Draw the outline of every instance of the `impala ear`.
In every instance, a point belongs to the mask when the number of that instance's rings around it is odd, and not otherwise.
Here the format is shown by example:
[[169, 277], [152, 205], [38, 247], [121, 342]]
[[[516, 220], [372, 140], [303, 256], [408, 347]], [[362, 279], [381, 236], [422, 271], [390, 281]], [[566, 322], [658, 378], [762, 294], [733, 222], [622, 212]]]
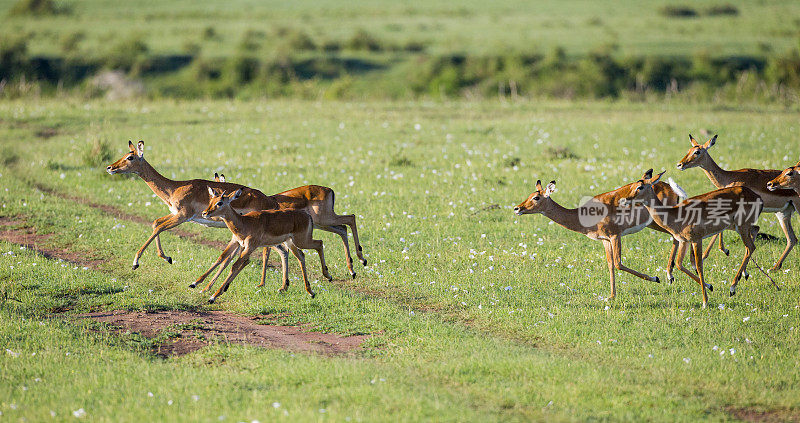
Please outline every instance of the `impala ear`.
[[707, 149], [715, 145], [716, 140], [718, 136], [718, 135], [715, 134], [714, 137], [713, 137], [706, 142], [703, 146], [703, 148]]
[[242, 195], [244, 189], [240, 188], [239, 189], [232, 194], [231, 193], [230, 200], [233, 201], [237, 199]]
[[140, 140], [137, 145], [137, 147], [136, 151], [139, 157], [143, 157], [144, 142], [141, 140]]
[[545, 197], [549, 197], [550, 195], [556, 191], [556, 183], [555, 181], [551, 181], [547, 186], [544, 195]]
[[798, 161], [798, 163], [794, 166], [796, 167], [800, 167], [800, 161]]
[[648, 183], [652, 185], [656, 184], [666, 172], [666, 170], [665, 170], [660, 173], [654, 178], [647, 182]]
[[211, 198], [213, 198], [217, 196], [216, 192], [215, 191], [212, 187], [209, 186], [208, 189], [209, 194]]
[[131, 152], [136, 152], [136, 149], [134, 145], [130, 139], [128, 145]]
[[226, 183], [226, 179], [224, 174], [220, 174], [219, 179], [219, 181], [224, 183], [225, 181]]
[[542, 189], [541, 180], [537, 180], [536, 183], [535, 187], [537, 191], [542, 191]]
[[217, 172], [215, 172], [214, 175], [214, 179], [216, 182], [220, 182], [220, 180], [219, 176]]
[[651, 168], [644, 173], [641, 179], [645, 181], [650, 180], [648, 179], [652, 178], [653, 173], [653, 169]]
[[692, 146], [699, 146], [699, 142], [698, 144], [696, 140], [695, 140], [691, 134], [689, 134], [689, 139]]

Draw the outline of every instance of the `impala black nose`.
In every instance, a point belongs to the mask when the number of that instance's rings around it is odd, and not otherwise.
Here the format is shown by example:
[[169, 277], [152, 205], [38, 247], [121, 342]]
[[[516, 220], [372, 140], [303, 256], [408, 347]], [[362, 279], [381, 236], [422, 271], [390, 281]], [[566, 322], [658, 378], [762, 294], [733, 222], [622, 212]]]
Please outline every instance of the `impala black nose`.
[[107, 171], [110, 171], [111, 170], [111, 166], [109, 166], [111, 165], [107, 166]]
[[682, 163], [678, 163], [676, 167], [678, 168], [676, 169], [680, 169], [678, 170], [682, 169]]

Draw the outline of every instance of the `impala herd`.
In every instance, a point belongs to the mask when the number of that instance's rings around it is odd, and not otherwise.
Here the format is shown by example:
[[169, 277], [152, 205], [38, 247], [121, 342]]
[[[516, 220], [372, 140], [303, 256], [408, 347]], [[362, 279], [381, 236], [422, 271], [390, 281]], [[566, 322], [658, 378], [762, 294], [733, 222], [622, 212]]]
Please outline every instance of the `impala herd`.
[[[699, 166], [718, 189], [691, 198], [671, 179], [666, 183], [661, 181], [664, 171], [654, 176], [651, 168], [639, 179], [612, 191], [594, 196], [576, 209], [565, 208], [550, 197], [556, 190], [555, 180], [544, 186], [537, 180], [535, 192], [513, 209], [517, 215], [540, 213], [561, 226], [603, 243], [610, 275], [610, 300], [616, 296], [615, 269], [652, 282], [661, 282], [657, 276], [650, 276], [622, 264], [622, 237], [649, 228], [669, 235], [673, 243], [666, 271], [667, 279], [672, 283], [675, 266], [701, 285], [704, 309], [708, 304], [707, 290], [712, 291], [714, 286], [707, 283], [702, 264], [716, 241], [711, 241], [707, 250], [703, 251], [703, 238], [716, 237], [721, 251], [729, 255], [721, 236], [724, 230], [736, 230], [747, 250], [730, 286], [730, 295], [734, 295], [741, 276], [748, 278], [747, 266], [755, 249], [755, 239], [760, 229], [756, 224], [761, 213], [775, 213], [787, 240], [786, 248], [771, 270], [779, 270], [797, 241], [790, 220], [793, 211], [800, 211], [800, 162], [784, 170], [742, 169], [730, 171], [720, 168], [709, 154], [709, 149], [716, 144], [717, 135], [701, 145], [690, 135], [691, 148], [677, 166], [680, 171]], [[173, 260], [164, 253], [158, 234], [188, 221], [211, 227], [227, 227], [232, 233], [231, 239], [213, 265], [189, 286], [193, 289], [219, 267], [203, 291], [208, 291], [228, 265], [233, 262], [229, 274], [209, 300], [212, 304], [248, 263], [253, 252], [263, 246], [263, 260], [260, 286], [264, 286], [270, 247], [281, 256], [283, 282], [279, 292], [288, 289], [288, 253], [292, 253], [299, 262], [306, 290], [311, 297], [315, 297], [308, 280], [303, 250], [315, 250], [319, 256], [323, 274], [330, 282], [332, 278], [325, 263], [322, 241], [313, 239], [313, 229], [319, 229], [340, 235], [344, 245], [348, 270], [352, 278], [356, 278], [348, 240], [348, 227], [352, 233], [357, 255], [363, 266], [367, 265], [359, 239], [354, 215], [337, 215], [334, 211], [335, 194], [331, 188], [315, 185], [303, 186], [269, 196], [258, 190], [226, 181], [224, 175], [214, 174], [214, 181], [199, 179], [175, 181], [162, 176], [144, 159], [144, 142], [135, 145], [129, 141], [129, 152], [106, 168], [108, 174], [133, 173], [138, 175], [168, 207], [171, 213], [152, 222], [153, 232], [134, 256], [133, 269], [139, 268], [139, 259], [149, 244], [155, 240], [158, 256], [171, 264]], [[684, 267], [684, 257], [688, 251], [692, 267]]]

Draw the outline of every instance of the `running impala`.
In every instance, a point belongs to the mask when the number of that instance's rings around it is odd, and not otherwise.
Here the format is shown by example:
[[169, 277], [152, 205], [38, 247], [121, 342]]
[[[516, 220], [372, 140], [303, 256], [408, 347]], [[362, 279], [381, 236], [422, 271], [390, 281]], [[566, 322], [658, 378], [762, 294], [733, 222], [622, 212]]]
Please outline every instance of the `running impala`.
[[[615, 281], [615, 269], [620, 270], [649, 281], [660, 282], [659, 277], [652, 277], [627, 267], [621, 263], [622, 248], [621, 237], [637, 232], [647, 227], [667, 234], [667, 231], [654, 223], [645, 209], [641, 207], [631, 208], [620, 204], [623, 195], [632, 184], [627, 185], [613, 191], [597, 195], [577, 209], [567, 209], [551, 199], [551, 195], [555, 190], [555, 181], [551, 181], [546, 188], [542, 187], [541, 181], [537, 181], [535, 191], [523, 202], [514, 208], [516, 215], [531, 214], [541, 214], [565, 228], [585, 235], [589, 238], [603, 242], [610, 276], [611, 295], [605, 300], [611, 300], [616, 296]], [[667, 205], [677, 204], [681, 198], [667, 183], [659, 183], [654, 187], [659, 201]], [[674, 280], [672, 273], [675, 263], [675, 259], [678, 243], [673, 240], [668, 266], [667, 275], [670, 282]], [[581, 216], [582, 211], [587, 211], [593, 208], [598, 211], [597, 218], [587, 220]], [[681, 262], [677, 264], [685, 271]]]
[[[208, 187], [209, 204], [200, 214], [206, 219], [216, 217], [220, 218], [231, 232], [238, 243], [242, 246], [239, 258], [233, 263], [230, 273], [217, 291], [208, 301], [212, 303], [227, 290], [231, 282], [249, 262], [249, 256], [259, 247], [272, 247], [285, 243], [299, 261], [306, 290], [311, 297], [315, 296], [308, 281], [305, 263], [305, 255], [300, 249], [315, 249], [319, 256], [323, 274], [328, 280], [332, 280], [325, 262], [322, 241], [313, 239], [313, 222], [310, 215], [305, 210], [299, 209], [269, 210], [255, 211], [240, 215], [231, 205], [244, 194], [243, 187], [230, 194]], [[284, 266], [284, 283], [279, 292], [285, 291], [289, 284], [286, 266]]]
[[[222, 189], [231, 192], [242, 188], [242, 193], [232, 204], [233, 209], [244, 213], [252, 211], [285, 209], [303, 209], [310, 215], [316, 228], [335, 233], [341, 237], [345, 247], [348, 269], [352, 277], [356, 276], [352, 266], [346, 226], [350, 226], [356, 247], [356, 252], [363, 265], [367, 264], [360, 245], [354, 215], [337, 215], [334, 211], [334, 191], [326, 187], [315, 185], [303, 186], [268, 197], [260, 191], [237, 184], [196, 179], [180, 181], [171, 180], [163, 176], [152, 167], [144, 157], [144, 142], [140, 140], [136, 146], [129, 140], [130, 152], [107, 167], [108, 174], [129, 173], [136, 173], [168, 207], [171, 213], [154, 221], [152, 234], [134, 256], [133, 269], [139, 268], [139, 259], [149, 244], [155, 239], [158, 256], [172, 264], [172, 259], [165, 254], [161, 246], [159, 234], [188, 221], [211, 227], [226, 227], [219, 218], [203, 218], [200, 213], [208, 206], [209, 197], [208, 188]], [[206, 276], [208, 272], [190, 286], [194, 287]], [[233, 255], [242, 246], [227, 250]], [[265, 260], [268, 255], [268, 249], [264, 254]]]
[[[800, 198], [790, 190], [783, 189], [769, 190], [767, 184], [781, 174], [781, 170], [761, 169], [752, 169], [748, 168], [728, 171], [721, 168], [710, 155], [709, 149], [716, 144], [717, 135], [710, 139], [705, 144], [700, 144], [689, 134], [691, 146], [684, 158], [677, 165], [677, 169], [684, 170], [700, 166], [715, 187], [720, 188], [734, 186], [745, 186], [761, 197], [764, 203], [764, 213], [775, 213], [775, 214], [787, 240], [785, 250], [771, 270], [779, 270], [789, 253], [797, 243], [797, 239], [791, 224], [791, 217], [793, 212], [800, 209]], [[722, 242], [722, 233], [718, 233], [720, 249], [725, 251]], [[708, 256], [708, 251], [705, 252], [704, 257]]]

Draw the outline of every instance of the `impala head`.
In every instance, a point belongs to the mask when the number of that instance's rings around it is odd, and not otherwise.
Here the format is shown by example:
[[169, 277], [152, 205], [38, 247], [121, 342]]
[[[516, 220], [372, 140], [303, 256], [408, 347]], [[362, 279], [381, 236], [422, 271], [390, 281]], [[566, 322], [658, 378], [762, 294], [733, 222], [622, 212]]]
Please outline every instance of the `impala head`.
[[678, 170], [683, 170], [702, 165], [705, 160], [709, 157], [707, 150], [715, 144], [718, 135], [715, 135], [704, 144], [699, 144], [690, 133], [689, 139], [692, 146], [684, 157], [677, 165]]
[[540, 179], [536, 181], [536, 190], [524, 201], [514, 208], [514, 213], [518, 215], [541, 213], [548, 204], [553, 201], [548, 197], [556, 190], [556, 182], [552, 181], [543, 189]]
[[781, 172], [781, 174], [767, 183], [767, 190], [774, 191], [783, 188], [793, 188], [796, 190], [800, 190], [800, 161], [794, 166], [790, 167]]
[[242, 192], [241, 188], [230, 194], [226, 194], [225, 190], [219, 190], [209, 187], [208, 190], [210, 197], [209, 204], [205, 210], [201, 214], [203, 218], [213, 217], [219, 215], [225, 207], [229, 206], [231, 202], [236, 200], [241, 196]]
[[652, 186], [659, 181], [666, 171], [666, 170], [653, 177], [653, 169], [648, 169], [638, 181], [628, 185], [627, 192], [622, 192], [622, 200], [626, 203], [631, 203], [638, 200], [645, 202], [649, 202], [655, 200], [656, 196]]
[[124, 173], [138, 173], [140, 168], [145, 161], [143, 155], [144, 142], [140, 140], [136, 146], [129, 140], [129, 145], [130, 152], [126, 153], [123, 157], [111, 164], [106, 169], [109, 174]]

